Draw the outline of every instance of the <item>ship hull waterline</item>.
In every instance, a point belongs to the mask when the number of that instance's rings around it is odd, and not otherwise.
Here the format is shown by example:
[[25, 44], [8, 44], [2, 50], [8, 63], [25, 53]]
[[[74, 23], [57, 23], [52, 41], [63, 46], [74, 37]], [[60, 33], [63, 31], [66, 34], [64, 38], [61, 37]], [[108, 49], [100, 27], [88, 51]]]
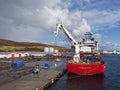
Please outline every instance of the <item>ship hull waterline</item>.
[[105, 63], [101, 64], [84, 64], [74, 63], [70, 64], [72, 63], [67, 63], [67, 69], [68, 73], [70, 73], [80, 75], [93, 75], [104, 74], [106, 66]]

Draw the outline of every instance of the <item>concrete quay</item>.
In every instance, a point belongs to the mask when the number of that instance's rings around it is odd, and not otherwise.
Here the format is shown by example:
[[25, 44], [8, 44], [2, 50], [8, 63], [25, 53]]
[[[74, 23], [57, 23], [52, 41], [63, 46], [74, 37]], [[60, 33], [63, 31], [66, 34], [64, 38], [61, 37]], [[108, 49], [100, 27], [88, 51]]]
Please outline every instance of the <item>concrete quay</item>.
[[[34, 74], [33, 75], [32, 70], [30, 74], [23, 76], [22, 76], [19, 78], [13, 81], [6, 83], [2, 85], [0, 85], [0, 90], [44, 90], [50, 86], [50, 85], [54, 84], [54, 82], [60, 78], [66, 71], [66, 65], [65, 60], [55, 61], [49, 60], [45, 61], [47, 60], [39, 60], [41, 61], [30, 62], [32, 63], [27, 63], [26, 62], [25, 67], [36, 67], [34, 66], [39, 65], [40, 73], [38, 74]], [[44, 63], [49, 63], [50, 67], [48, 69], [44, 68]]]

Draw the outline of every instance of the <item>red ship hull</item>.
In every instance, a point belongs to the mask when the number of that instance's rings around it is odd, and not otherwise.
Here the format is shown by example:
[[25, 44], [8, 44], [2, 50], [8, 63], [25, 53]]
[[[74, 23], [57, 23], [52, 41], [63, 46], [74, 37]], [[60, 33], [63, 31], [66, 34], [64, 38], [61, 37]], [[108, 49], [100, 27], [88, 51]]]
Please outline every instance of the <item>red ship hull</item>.
[[68, 63], [67, 61], [67, 71], [70, 73], [81, 75], [92, 75], [103, 74], [105, 71], [106, 66], [105, 63], [99, 64], [89, 64], [85, 63], [87, 64], [83, 63], [85, 64], [77, 63]]

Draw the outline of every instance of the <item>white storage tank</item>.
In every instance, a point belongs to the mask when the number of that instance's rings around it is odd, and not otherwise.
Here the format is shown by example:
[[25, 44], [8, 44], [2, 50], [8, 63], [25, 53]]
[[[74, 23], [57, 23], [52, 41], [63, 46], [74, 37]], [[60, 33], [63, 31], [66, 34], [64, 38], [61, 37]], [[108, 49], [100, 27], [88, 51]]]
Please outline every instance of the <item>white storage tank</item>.
[[53, 53], [54, 52], [54, 48], [50, 47], [49, 50], [49, 52]]
[[49, 52], [49, 47], [45, 47], [44, 50], [44, 52]]
[[58, 50], [54, 50], [55, 53], [58, 53]]

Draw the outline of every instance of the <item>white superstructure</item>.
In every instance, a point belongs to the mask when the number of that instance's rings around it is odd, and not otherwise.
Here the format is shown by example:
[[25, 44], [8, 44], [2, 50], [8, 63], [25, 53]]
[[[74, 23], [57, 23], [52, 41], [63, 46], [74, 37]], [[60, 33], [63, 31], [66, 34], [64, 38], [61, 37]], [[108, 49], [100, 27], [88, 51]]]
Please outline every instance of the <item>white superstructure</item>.
[[92, 53], [90, 52], [94, 53], [97, 53], [98, 49], [98, 42], [94, 40], [93, 35], [93, 33], [91, 32], [86, 32], [85, 37], [86, 38], [83, 38], [81, 42], [79, 42], [80, 51], [82, 51], [86, 53]]

